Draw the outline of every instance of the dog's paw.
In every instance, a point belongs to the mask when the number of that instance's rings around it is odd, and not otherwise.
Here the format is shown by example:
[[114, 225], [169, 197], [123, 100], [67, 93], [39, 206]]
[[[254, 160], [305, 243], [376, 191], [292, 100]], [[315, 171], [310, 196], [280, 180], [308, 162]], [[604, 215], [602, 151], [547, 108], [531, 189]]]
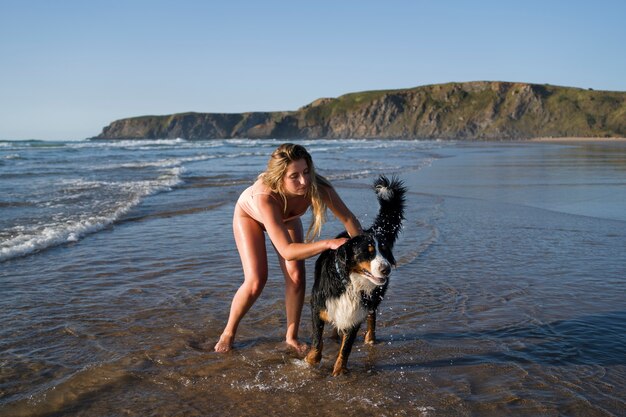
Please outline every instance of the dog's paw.
[[345, 367], [337, 367], [333, 369], [332, 376], [335, 377], [346, 374], [350, 371]]
[[368, 345], [373, 345], [377, 342], [375, 334], [370, 332], [366, 332], [364, 340], [364, 343]]
[[311, 349], [304, 359], [309, 365], [314, 366], [318, 365], [320, 363], [321, 359], [321, 352], [313, 348], [311, 348]]

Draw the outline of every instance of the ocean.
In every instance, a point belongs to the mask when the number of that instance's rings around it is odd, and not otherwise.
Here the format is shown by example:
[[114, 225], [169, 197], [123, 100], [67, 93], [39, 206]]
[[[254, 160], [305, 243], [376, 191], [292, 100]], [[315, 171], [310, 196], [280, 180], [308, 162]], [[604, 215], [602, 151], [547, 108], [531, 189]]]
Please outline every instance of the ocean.
[[[145, 141], [0, 141], [0, 416], [281, 416], [285, 415], [404, 416], [625, 416], [626, 410], [626, 142], [580, 142], [572, 143], [351, 140], [299, 140], [312, 154], [318, 171], [329, 179], [366, 228], [378, 212], [371, 184], [379, 174], [398, 175], [408, 186], [406, 222], [394, 251], [398, 263], [378, 315], [378, 344], [366, 347], [359, 336], [350, 357], [348, 374], [335, 378], [329, 376], [339, 346], [328, 338], [320, 367], [312, 368], [282, 349], [285, 327], [283, 279], [275, 257], [270, 256], [270, 277], [262, 295], [242, 321], [232, 353], [218, 354], [198, 348], [204, 342], [216, 341], [226, 321], [232, 296], [242, 281], [241, 266], [232, 235], [232, 211], [238, 195], [262, 171], [272, 150], [282, 142], [271, 140], [232, 140], [188, 141], [180, 139]], [[310, 314], [307, 295], [300, 330], [301, 340], [310, 343]], [[340, 233], [342, 225], [332, 218], [324, 227], [323, 238]], [[307, 260], [309, 293], [314, 259]]]

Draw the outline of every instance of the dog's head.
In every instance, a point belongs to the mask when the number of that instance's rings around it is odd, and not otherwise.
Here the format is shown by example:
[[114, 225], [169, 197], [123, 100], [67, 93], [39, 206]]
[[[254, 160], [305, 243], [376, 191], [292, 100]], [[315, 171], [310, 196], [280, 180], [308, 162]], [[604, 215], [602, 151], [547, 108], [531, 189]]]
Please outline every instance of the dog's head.
[[351, 239], [338, 249], [338, 255], [337, 259], [341, 262], [346, 262], [344, 266], [351, 278], [355, 279], [378, 286], [385, 285], [391, 272], [391, 267], [396, 263], [389, 247], [383, 240], [377, 239], [376, 235], [369, 233], [365, 233]]

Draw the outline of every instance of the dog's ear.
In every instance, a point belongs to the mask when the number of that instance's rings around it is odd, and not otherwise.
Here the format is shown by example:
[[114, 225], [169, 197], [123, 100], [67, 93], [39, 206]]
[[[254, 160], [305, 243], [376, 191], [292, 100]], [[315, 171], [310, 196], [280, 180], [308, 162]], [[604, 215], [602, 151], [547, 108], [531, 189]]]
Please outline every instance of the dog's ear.
[[342, 267], [342, 270], [344, 266], [345, 267], [347, 259], [350, 259], [347, 257], [352, 256], [351, 251], [349, 247], [349, 241], [340, 246], [336, 251], [336, 255], [335, 258], [338, 265]]
[[353, 240], [352, 238], [345, 243], [336, 250], [335, 259], [336, 268], [343, 272], [347, 270], [347, 265], [351, 260], [354, 255]]

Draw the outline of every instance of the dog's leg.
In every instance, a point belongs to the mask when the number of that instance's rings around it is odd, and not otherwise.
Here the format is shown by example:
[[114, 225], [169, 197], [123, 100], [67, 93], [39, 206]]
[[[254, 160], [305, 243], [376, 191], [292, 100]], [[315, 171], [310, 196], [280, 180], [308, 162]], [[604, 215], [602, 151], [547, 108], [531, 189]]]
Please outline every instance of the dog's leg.
[[342, 341], [338, 356], [334, 365], [332, 375], [337, 376], [343, 374], [347, 372], [347, 362], [355, 339], [359, 330], [359, 326], [356, 326], [351, 329], [345, 332], [343, 332]]
[[320, 362], [322, 355], [323, 344], [323, 340], [324, 320], [320, 316], [321, 312], [317, 314], [314, 312], [312, 316], [312, 334], [312, 343], [311, 348], [305, 359], [308, 364], [312, 365], [316, 365]]
[[375, 332], [376, 324], [376, 315], [377, 311], [373, 310], [368, 313], [367, 320], [367, 329], [365, 335], [365, 343], [372, 345], [376, 343], [376, 336]]

